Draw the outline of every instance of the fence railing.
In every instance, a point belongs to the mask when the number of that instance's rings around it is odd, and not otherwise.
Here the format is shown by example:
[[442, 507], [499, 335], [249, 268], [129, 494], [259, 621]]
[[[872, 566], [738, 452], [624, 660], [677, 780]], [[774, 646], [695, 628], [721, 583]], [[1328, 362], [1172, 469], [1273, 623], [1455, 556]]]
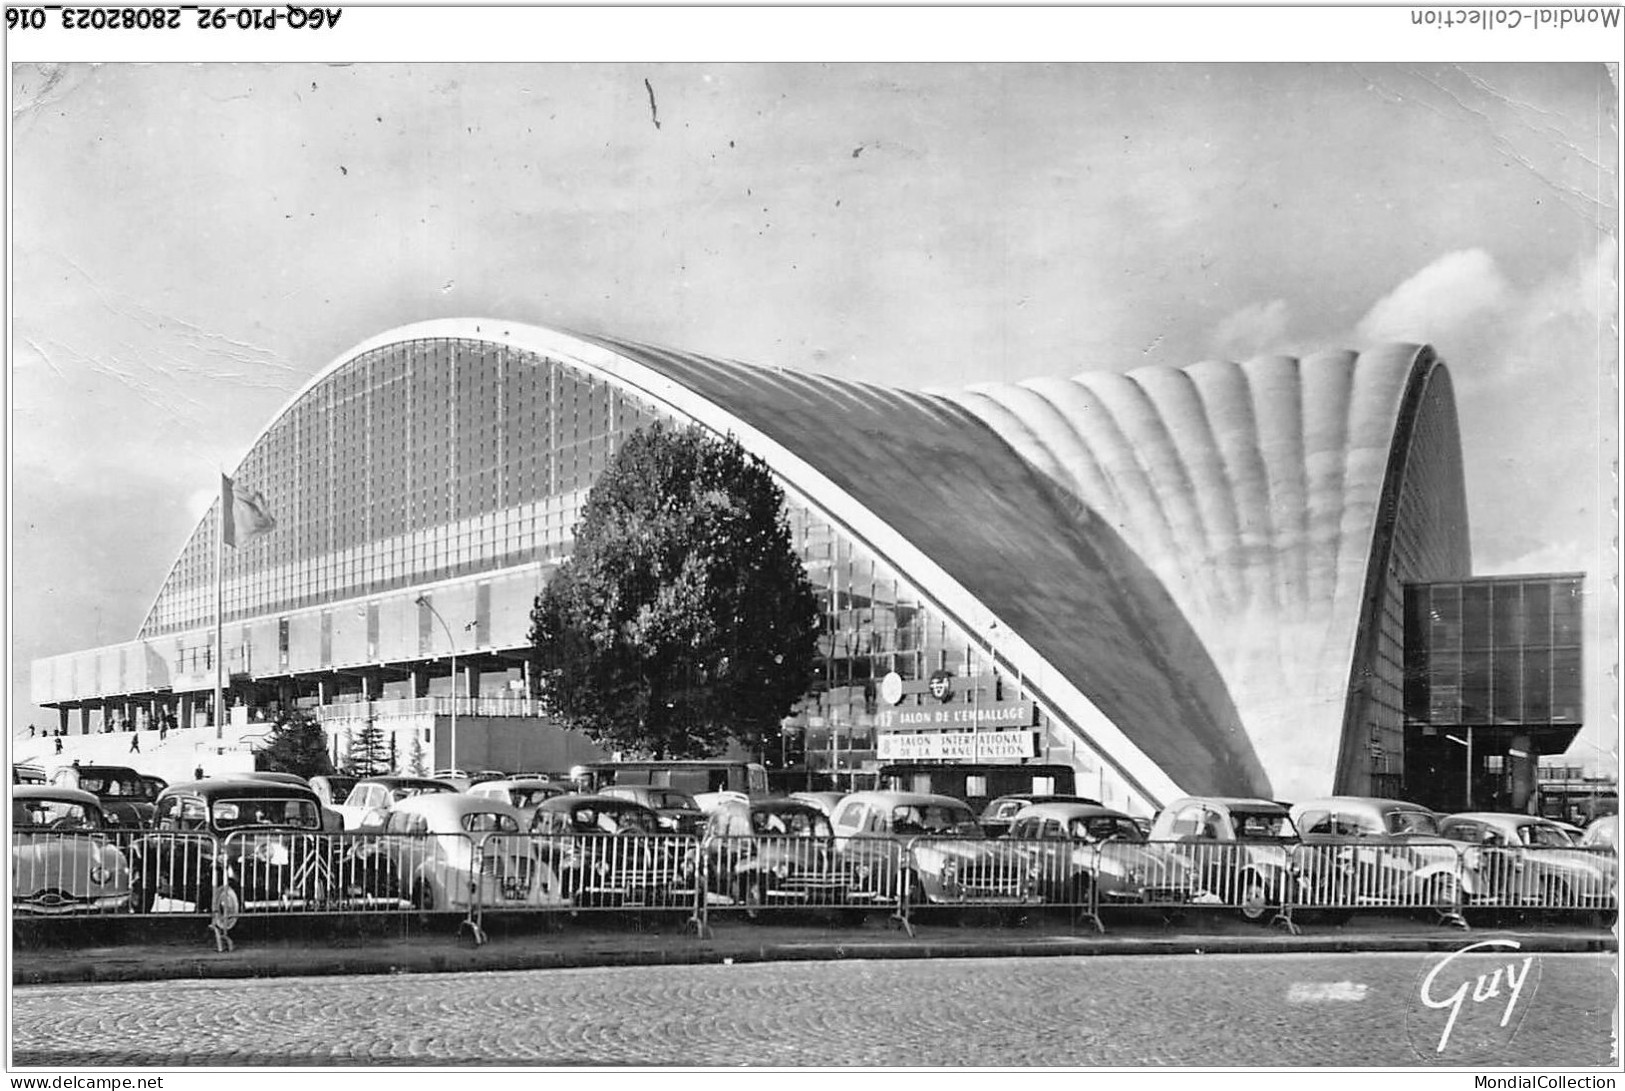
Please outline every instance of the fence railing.
[[450, 832], [422, 834], [336, 833], [248, 827], [221, 835], [204, 830], [20, 830], [13, 836], [13, 916], [209, 914], [223, 885], [230, 885], [243, 914], [460, 913], [477, 932], [484, 912], [606, 913], [630, 910], [684, 912], [703, 934], [711, 913], [758, 921], [796, 911], [817, 911], [850, 920], [883, 911], [909, 930], [919, 914], [991, 908], [1014, 916], [1048, 907], [1071, 910], [1103, 930], [1103, 913], [1137, 911], [1175, 916], [1197, 910], [1226, 910], [1262, 924], [1340, 920], [1360, 911], [1432, 912], [1441, 920], [1464, 926], [1467, 912], [1513, 909], [1566, 914], [1613, 912], [1618, 900], [1618, 860], [1610, 850], [1397, 842], [1221, 843], [857, 837], [604, 836]]

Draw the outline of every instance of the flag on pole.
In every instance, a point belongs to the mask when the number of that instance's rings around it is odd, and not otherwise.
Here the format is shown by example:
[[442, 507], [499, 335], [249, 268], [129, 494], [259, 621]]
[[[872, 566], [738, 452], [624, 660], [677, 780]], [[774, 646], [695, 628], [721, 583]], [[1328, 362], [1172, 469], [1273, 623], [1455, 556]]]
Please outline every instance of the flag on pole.
[[235, 548], [273, 529], [276, 524], [261, 493], [255, 489], [237, 486], [230, 477], [222, 474], [222, 544]]

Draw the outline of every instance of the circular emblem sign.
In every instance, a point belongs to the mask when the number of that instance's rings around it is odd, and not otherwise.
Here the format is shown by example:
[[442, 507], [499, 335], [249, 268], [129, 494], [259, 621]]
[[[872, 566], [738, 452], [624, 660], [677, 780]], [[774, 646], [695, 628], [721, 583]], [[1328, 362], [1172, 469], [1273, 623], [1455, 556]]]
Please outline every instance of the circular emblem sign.
[[899, 674], [895, 672], [890, 672], [883, 677], [880, 684], [879, 694], [886, 703], [896, 705], [901, 701], [903, 694], [903, 682]]

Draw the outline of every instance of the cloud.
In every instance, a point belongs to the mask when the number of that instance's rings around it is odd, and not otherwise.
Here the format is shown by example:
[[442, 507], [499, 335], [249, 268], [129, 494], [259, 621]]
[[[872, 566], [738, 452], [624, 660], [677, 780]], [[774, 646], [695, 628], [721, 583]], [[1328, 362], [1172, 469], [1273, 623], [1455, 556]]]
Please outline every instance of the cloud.
[[1210, 339], [1210, 347], [1215, 354], [1223, 358], [1246, 359], [1271, 351], [1280, 351], [1286, 340], [1286, 333], [1289, 322], [1287, 302], [1281, 298], [1264, 303], [1252, 304], [1228, 316], [1217, 325]]
[[1357, 325], [1356, 334], [1363, 343], [1402, 341], [1437, 343], [1468, 330], [1485, 316], [1504, 308], [1513, 291], [1491, 255], [1480, 248], [1446, 254], [1409, 278], [1373, 306]]

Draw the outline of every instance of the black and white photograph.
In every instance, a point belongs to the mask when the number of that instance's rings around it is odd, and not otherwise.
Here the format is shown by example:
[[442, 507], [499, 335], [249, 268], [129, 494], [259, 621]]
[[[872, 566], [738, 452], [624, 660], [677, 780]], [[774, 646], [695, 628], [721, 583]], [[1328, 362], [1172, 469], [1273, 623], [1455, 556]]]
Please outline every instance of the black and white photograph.
[[157, 7], [8, 7], [7, 558], [11, 887], [5, 1065], [14, 1087], [169, 1090], [225, 1079], [345, 1081], [372, 1071], [592, 1069], [599, 1080], [823, 1069], [874, 1081], [1122, 1070], [1182, 1083], [1213, 1076], [1575, 1091], [1615, 1088], [1621, 1063], [1618, 937], [1621, 8], [931, 8]]

